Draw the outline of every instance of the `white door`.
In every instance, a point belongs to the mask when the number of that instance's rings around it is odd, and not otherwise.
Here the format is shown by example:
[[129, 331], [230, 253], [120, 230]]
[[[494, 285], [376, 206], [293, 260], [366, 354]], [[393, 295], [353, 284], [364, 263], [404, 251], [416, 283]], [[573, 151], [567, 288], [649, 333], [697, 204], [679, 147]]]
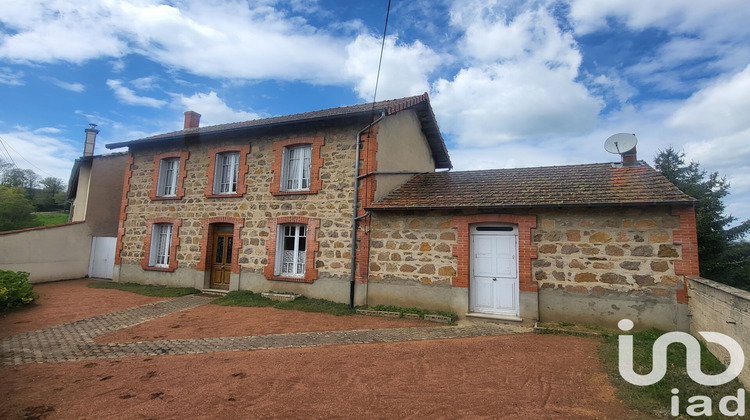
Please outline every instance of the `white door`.
[[471, 238], [472, 272], [470, 288], [470, 308], [472, 312], [511, 316], [519, 316], [519, 287], [517, 253], [517, 230], [515, 226], [486, 226], [480, 225], [471, 227]]
[[89, 277], [111, 279], [113, 275], [114, 260], [116, 244], [116, 238], [110, 237], [93, 237], [89, 269]]

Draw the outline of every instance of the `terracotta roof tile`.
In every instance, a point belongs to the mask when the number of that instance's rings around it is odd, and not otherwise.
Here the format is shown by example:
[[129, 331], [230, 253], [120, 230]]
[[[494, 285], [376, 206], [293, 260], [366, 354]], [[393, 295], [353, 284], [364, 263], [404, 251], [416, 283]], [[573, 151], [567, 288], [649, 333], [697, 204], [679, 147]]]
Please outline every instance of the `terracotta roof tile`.
[[369, 207], [373, 209], [395, 209], [523, 207], [539, 207], [654, 204], [693, 203], [693, 199], [682, 192], [657, 171], [643, 162], [641, 166], [624, 167], [609, 163], [579, 165], [451, 172], [436, 172], [416, 175], [403, 185]]

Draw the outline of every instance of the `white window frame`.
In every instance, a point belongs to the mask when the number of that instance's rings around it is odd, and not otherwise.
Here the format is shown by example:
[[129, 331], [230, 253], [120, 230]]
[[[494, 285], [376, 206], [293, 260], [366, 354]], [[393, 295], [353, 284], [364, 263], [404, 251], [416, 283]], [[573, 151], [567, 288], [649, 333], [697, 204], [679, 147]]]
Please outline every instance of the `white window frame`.
[[178, 180], [180, 168], [180, 158], [166, 158], [160, 160], [158, 181], [157, 186], [157, 197], [175, 197], [177, 194]]
[[152, 227], [149, 262], [149, 266], [156, 267], [169, 267], [173, 225], [172, 223], [154, 223]]
[[240, 151], [231, 151], [227, 152], [217, 153], [215, 157], [214, 189], [213, 194], [236, 194], [238, 185], [239, 167]]
[[[277, 242], [275, 275], [286, 277], [297, 277], [301, 278], [305, 276], [306, 269], [307, 249], [307, 225], [303, 224], [279, 224], [277, 231]], [[287, 238], [293, 238], [293, 246], [291, 250], [285, 248]], [[304, 239], [305, 250], [300, 250], [300, 238]]]
[[283, 148], [282, 164], [281, 191], [309, 191], [310, 187], [312, 166], [312, 144], [302, 144], [300, 145], [288, 146]]

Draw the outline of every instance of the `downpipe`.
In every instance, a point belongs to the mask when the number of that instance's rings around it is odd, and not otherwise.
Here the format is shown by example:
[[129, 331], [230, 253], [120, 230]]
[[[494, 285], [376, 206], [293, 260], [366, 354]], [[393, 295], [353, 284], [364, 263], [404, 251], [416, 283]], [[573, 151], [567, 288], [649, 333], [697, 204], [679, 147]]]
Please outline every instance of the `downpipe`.
[[386, 115], [385, 111], [381, 111], [381, 116], [358, 132], [356, 140], [355, 155], [354, 182], [354, 194], [353, 201], [351, 243], [350, 282], [350, 307], [353, 308], [354, 306], [356, 271], [357, 242], [356, 233], [357, 235], [358, 208], [359, 196], [358, 192], [360, 177], [359, 179], [360, 163], [360, 151], [362, 142], [361, 137], [363, 133], [367, 131], [383, 119]]

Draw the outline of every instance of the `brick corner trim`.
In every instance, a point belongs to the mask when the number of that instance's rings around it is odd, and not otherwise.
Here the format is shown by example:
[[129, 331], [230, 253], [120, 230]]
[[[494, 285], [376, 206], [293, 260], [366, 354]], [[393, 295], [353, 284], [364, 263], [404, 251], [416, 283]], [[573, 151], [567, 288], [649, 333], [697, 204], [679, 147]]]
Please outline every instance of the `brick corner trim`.
[[[283, 281], [303, 283], [313, 283], [318, 276], [318, 271], [315, 267], [315, 254], [319, 248], [319, 244], [317, 240], [316, 233], [320, 225], [320, 219], [294, 216], [286, 216], [288, 217], [269, 218], [267, 222], [268, 223], [269, 235], [266, 241], [267, 263], [264, 269], [264, 276], [269, 280]], [[276, 263], [277, 241], [277, 231], [279, 225], [292, 223], [307, 225], [306, 248], [305, 277], [289, 277], [279, 276], [275, 274]]]
[[[178, 264], [176, 256], [177, 247], [180, 243], [179, 233], [180, 227], [182, 223], [182, 219], [176, 218], [161, 217], [161, 218], [150, 219], [146, 221], [146, 226], [147, 232], [144, 241], [144, 255], [141, 261], [141, 266], [143, 270], [172, 272], [176, 270]], [[155, 267], [149, 265], [150, 249], [152, 241], [152, 237], [153, 225], [158, 223], [171, 223], [173, 226], [173, 231], [170, 245], [169, 260], [169, 267]]]
[[453, 245], [453, 255], [458, 258], [457, 269], [457, 274], [452, 280], [452, 287], [469, 287], [470, 279], [470, 228], [472, 224], [483, 223], [501, 223], [514, 224], [518, 226], [519, 289], [523, 292], [538, 292], [538, 284], [532, 279], [531, 260], [537, 258], [537, 248], [531, 242], [531, 229], [536, 227], [536, 216], [527, 216], [500, 214], [483, 214], [468, 216], [454, 216], [452, 224], [457, 231], [457, 243]]
[[[275, 196], [284, 195], [317, 194], [322, 188], [322, 181], [320, 178], [320, 170], [323, 165], [321, 154], [321, 149], [325, 142], [325, 137], [298, 137], [289, 139], [274, 141], [272, 147], [274, 154], [274, 160], [272, 164], [273, 180], [270, 188], [271, 194]], [[299, 145], [312, 145], [311, 156], [310, 187], [309, 190], [299, 191], [285, 191], [281, 189], [281, 181], [283, 161], [283, 154], [284, 148]]]
[[676, 290], [676, 299], [678, 303], [688, 304], [688, 294], [686, 276], [699, 276], [700, 274], [695, 210], [694, 206], [674, 206], [671, 210], [671, 215], [679, 217], [679, 229], [673, 232], [673, 244], [682, 246], [682, 252], [681, 259], [674, 262], [674, 273], [683, 277], [683, 287]]
[[134, 157], [131, 150], [128, 154], [125, 170], [122, 196], [118, 224], [118, 229], [114, 262], [115, 265], [121, 265], [122, 261], [123, 240], [125, 234], [125, 230], [124, 226], [127, 215], [126, 211], [128, 203], [128, 197], [131, 186], [130, 182], [132, 175], [132, 169], [134, 162]]

